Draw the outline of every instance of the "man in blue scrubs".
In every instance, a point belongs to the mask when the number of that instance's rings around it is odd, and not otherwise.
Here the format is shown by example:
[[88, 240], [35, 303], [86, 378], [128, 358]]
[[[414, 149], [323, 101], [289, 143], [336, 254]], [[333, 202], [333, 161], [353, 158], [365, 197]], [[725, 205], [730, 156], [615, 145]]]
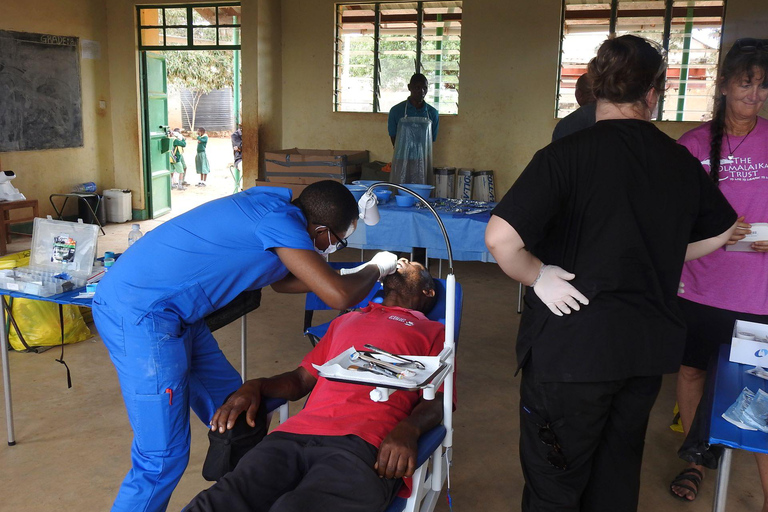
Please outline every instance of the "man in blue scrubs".
[[[189, 407], [208, 425], [218, 405], [242, 384], [239, 373], [227, 361], [204, 321], [208, 314], [225, 306], [241, 292], [272, 285], [275, 290], [286, 292], [312, 291], [334, 308], [343, 309], [362, 300], [377, 280], [396, 271], [397, 257], [390, 253], [380, 253], [354, 273], [342, 276], [328, 266], [322, 256], [344, 246], [357, 224], [358, 208], [353, 196], [341, 183], [324, 181], [309, 185], [298, 199], [292, 201], [290, 189], [258, 187], [205, 204], [150, 231], [126, 251], [101, 281], [93, 301], [93, 318], [116, 368], [134, 437], [132, 448], [132, 467], [122, 484], [112, 510], [164, 511], [188, 463], [190, 444]], [[167, 265], [168, 261], [184, 262], [184, 265]]]

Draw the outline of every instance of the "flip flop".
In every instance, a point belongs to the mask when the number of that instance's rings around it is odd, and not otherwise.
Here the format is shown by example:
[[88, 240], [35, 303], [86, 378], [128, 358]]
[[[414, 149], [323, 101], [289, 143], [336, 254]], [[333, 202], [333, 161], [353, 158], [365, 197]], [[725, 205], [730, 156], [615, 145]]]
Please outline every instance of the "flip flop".
[[[677, 475], [670, 484], [670, 493], [676, 498], [682, 501], [689, 502], [694, 501], [697, 496], [703, 477], [703, 473], [695, 468], [686, 468]], [[689, 499], [688, 497], [678, 495], [672, 487], [676, 487], [684, 489], [692, 493], [693, 497]], [[691, 482], [695, 487], [687, 484], [686, 482]]]

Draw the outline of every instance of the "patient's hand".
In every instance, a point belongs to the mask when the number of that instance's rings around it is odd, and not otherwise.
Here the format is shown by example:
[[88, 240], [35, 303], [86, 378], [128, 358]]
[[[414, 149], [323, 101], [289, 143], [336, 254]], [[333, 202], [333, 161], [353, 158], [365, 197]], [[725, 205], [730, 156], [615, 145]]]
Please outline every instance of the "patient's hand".
[[246, 421], [251, 427], [255, 427], [255, 419], [261, 400], [260, 379], [248, 380], [236, 392], [232, 394], [222, 406], [217, 409], [211, 421], [211, 430], [223, 433], [228, 429], [232, 429], [238, 416], [244, 411], [246, 411]]
[[394, 478], [411, 477], [416, 469], [418, 441], [419, 433], [417, 429], [405, 422], [400, 422], [384, 440], [379, 448], [378, 459], [374, 467], [380, 477], [387, 478]]

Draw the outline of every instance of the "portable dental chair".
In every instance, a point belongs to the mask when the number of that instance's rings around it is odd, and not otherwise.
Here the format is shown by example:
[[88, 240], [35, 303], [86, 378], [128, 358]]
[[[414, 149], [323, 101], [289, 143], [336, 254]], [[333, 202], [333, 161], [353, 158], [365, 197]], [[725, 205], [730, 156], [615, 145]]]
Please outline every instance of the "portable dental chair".
[[[444, 483], [448, 479], [449, 494], [448, 499], [450, 508], [450, 480], [448, 476], [452, 456], [453, 414], [453, 392], [456, 343], [459, 331], [463, 299], [462, 289], [455, 280], [451, 245], [443, 223], [435, 209], [423, 198], [405, 187], [396, 184], [380, 182], [370, 186], [358, 202], [360, 217], [368, 226], [374, 226], [379, 220], [377, 201], [372, 191], [376, 187], [391, 187], [414, 196], [433, 214], [443, 234], [448, 254], [449, 272], [445, 279], [435, 280], [438, 301], [427, 317], [445, 324], [445, 344], [439, 359], [447, 362], [449, 370], [435, 383], [434, 388], [422, 390], [425, 399], [434, 398], [434, 391], [442, 383], [444, 387], [443, 394], [443, 418], [442, 423], [420, 437], [418, 442], [417, 469], [412, 478], [411, 494], [407, 499], [396, 497], [385, 512], [433, 512]], [[316, 336], [314, 346], [327, 329], [327, 324], [313, 328], [309, 327], [312, 316], [310, 310], [325, 309], [314, 297], [307, 297], [307, 312], [305, 319], [305, 335]], [[370, 393], [373, 401], [385, 401], [394, 390], [377, 387]]]
[[[442, 423], [421, 436], [418, 443], [417, 469], [413, 475], [411, 494], [408, 498], [396, 497], [385, 512], [430, 512], [434, 509], [446, 478], [451, 457], [452, 435], [448, 435], [452, 428], [453, 398], [452, 400], [453, 368], [445, 378], [446, 384], [443, 397], [444, 416]], [[435, 287], [437, 300], [432, 310], [426, 315], [429, 319], [446, 324], [446, 331], [450, 328], [446, 323], [448, 303], [447, 283], [445, 279], [435, 279]], [[458, 339], [463, 300], [463, 293], [460, 285], [455, 282], [455, 296], [453, 302], [453, 340]], [[317, 338], [312, 341], [313, 347], [327, 331], [329, 323], [313, 327], [305, 328], [305, 336]], [[308, 311], [333, 309], [326, 305], [313, 293], [308, 293], [306, 301]], [[363, 307], [370, 301], [381, 302], [381, 285], [377, 283], [365, 302], [355, 307]], [[331, 265], [337, 268], [342, 268], [343, 263]], [[359, 262], [347, 264], [351, 267], [359, 265]]]

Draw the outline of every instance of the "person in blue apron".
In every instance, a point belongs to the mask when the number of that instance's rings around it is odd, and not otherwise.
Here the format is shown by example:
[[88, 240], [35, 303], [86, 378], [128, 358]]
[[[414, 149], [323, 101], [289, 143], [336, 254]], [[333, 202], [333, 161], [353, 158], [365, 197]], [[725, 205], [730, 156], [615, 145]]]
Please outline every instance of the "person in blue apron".
[[[297, 200], [289, 189], [258, 186], [202, 205], [151, 230], [123, 253], [99, 284], [93, 302], [93, 319], [115, 366], [134, 436], [132, 447], [132, 468], [124, 479], [112, 511], [165, 511], [172, 492], [188, 464], [190, 445], [190, 407], [205, 424], [209, 424], [218, 405], [242, 384], [240, 375], [226, 359], [206, 324], [205, 317], [225, 306], [242, 292], [271, 285], [276, 291], [297, 293], [312, 291], [334, 308], [344, 309], [362, 300], [377, 280], [396, 271], [397, 257], [390, 253], [378, 253], [371, 261], [344, 276], [329, 268], [323, 256], [343, 247], [357, 225], [358, 207], [351, 193], [339, 182], [323, 181], [308, 186]], [[167, 265], [167, 261], [185, 261], [184, 265]]]
[[394, 183], [428, 183], [431, 178], [432, 170], [432, 144], [437, 137], [439, 119], [437, 110], [425, 102], [425, 98], [428, 88], [428, 80], [422, 73], [412, 75], [408, 87], [410, 94], [408, 99], [394, 106], [390, 110], [388, 120], [388, 130], [394, 149], [390, 181]]

